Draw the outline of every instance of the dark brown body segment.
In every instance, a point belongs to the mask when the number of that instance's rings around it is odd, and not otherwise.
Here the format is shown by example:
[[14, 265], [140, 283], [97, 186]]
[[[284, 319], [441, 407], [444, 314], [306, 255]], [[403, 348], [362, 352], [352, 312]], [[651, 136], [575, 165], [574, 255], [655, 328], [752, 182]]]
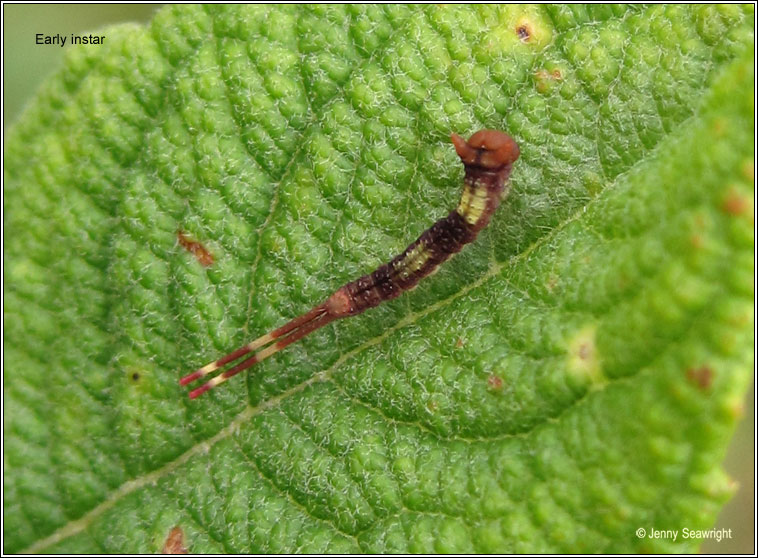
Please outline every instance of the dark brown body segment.
[[[397, 297], [405, 291], [415, 287], [422, 278], [434, 272], [436, 268], [454, 254], [460, 251], [464, 245], [474, 240], [477, 232], [454, 210], [446, 217], [438, 221], [424, 233], [402, 253], [373, 272], [343, 286], [341, 290], [346, 293], [352, 302], [350, 311], [347, 315], [356, 315], [383, 302]], [[418, 269], [408, 272], [404, 264], [414, 252], [419, 253], [425, 252], [426, 257]]]
[[493, 130], [480, 130], [467, 141], [455, 134], [450, 135], [454, 146], [465, 167], [464, 190], [458, 207], [428, 229], [402, 253], [375, 271], [345, 285], [332, 294], [326, 301], [294, 320], [182, 378], [179, 384], [187, 385], [256, 350], [262, 349], [189, 393], [191, 399], [198, 396], [316, 330], [337, 319], [359, 314], [412, 288], [423, 278], [436, 270], [438, 266], [475, 239], [480, 231], [485, 227], [507, 192], [506, 184], [513, 164], [519, 156], [519, 148], [513, 139], [505, 133]]

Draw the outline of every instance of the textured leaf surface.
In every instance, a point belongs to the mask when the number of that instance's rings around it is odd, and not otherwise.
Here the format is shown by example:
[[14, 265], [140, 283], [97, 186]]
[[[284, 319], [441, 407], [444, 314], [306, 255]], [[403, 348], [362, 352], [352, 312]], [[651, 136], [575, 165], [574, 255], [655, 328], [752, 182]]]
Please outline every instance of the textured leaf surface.
[[[359, 6], [186, 6], [161, 11], [149, 27], [110, 28], [105, 47], [70, 49], [65, 66], [46, 86], [7, 139], [5, 185], [5, 551], [156, 553], [176, 525], [192, 552], [586, 552], [693, 551], [698, 541], [637, 539], [636, 528], [708, 528], [733, 488], [719, 466], [750, 376], [753, 338], [753, 39], [751, 7], [615, 7]], [[452, 130], [465, 136], [483, 127], [509, 130], [522, 147], [509, 198], [479, 239], [416, 290], [359, 317], [336, 323], [193, 403], [176, 381], [183, 374], [308, 309], [344, 283], [390, 259], [458, 201], [463, 170], [447, 138]], [[203, 244], [214, 258], [207, 266], [177, 241], [178, 230]]]

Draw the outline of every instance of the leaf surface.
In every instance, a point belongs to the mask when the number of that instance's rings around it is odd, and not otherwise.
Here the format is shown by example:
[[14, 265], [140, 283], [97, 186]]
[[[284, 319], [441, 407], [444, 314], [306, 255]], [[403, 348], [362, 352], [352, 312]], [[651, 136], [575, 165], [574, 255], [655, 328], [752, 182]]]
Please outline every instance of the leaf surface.
[[[190, 552], [683, 552], [697, 549], [698, 540], [638, 538], [636, 529], [706, 529], [734, 488], [719, 466], [750, 378], [753, 340], [753, 15], [751, 6], [558, 7], [468, 6], [184, 6], [161, 10], [149, 27], [111, 27], [104, 46], [69, 50], [64, 69], [48, 82], [8, 137], [5, 163], [4, 551], [157, 553], [177, 525]], [[483, 127], [508, 130], [522, 146], [509, 197], [480, 238], [414, 291], [355, 318], [337, 322], [193, 403], [176, 383], [180, 376], [311, 308], [341, 285], [389, 260], [457, 202], [463, 172], [449, 140], [451, 130], [466, 136]], [[210, 265], [176, 240], [182, 231], [213, 255]]]

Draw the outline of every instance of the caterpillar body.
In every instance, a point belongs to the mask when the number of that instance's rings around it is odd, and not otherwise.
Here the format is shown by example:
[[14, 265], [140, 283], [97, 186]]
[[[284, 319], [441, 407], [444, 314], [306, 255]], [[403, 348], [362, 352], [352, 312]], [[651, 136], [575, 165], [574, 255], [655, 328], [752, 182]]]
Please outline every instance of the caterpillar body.
[[475, 239], [481, 230], [486, 227], [495, 211], [508, 192], [508, 181], [513, 165], [520, 153], [518, 145], [508, 134], [494, 130], [479, 130], [467, 141], [453, 132], [450, 138], [465, 167], [464, 189], [458, 206], [424, 232], [400, 254], [374, 271], [342, 286], [322, 303], [288, 323], [182, 378], [179, 383], [184, 386], [208, 375], [252, 353], [249, 357], [219, 374], [190, 392], [189, 397], [193, 399], [336, 319], [357, 315], [399, 295], [415, 286], [420, 280], [434, 272], [440, 265]]

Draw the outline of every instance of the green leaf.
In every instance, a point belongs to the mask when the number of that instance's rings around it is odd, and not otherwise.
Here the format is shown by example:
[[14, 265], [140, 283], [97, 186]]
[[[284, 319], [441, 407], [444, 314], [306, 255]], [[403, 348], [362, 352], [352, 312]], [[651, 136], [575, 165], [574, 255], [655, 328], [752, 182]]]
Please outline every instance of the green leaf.
[[[105, 30], [106, 45], [70, 48], [64, 68], [46, 85], [8, 136], [5, 164], [4, 551], [149, 553], [159, 551], [174, 525], [191, 552], [681, 552], [697, 550], [698, 540], [637, 538], [636, 529], [708, 529], [733, 488], [720, 465], [750, 378], [753, 341], [753, 6], [228, 6], [186, 5], [162, 10], [149, 27], [123, 26]], [[522, 146], [509, 197], [478, 240], [415, 290], [358, 317], [333, 324], [194, 402], [176, 382], [180, 376], [309, 309], [346, 282], [389, 260], [458, 201], [463, 170], [448, 139], [451, 130], [466, 136], [483, 127], [508, 130]], [[207, 267], [178, 243], [178, 230], [204, 244], [215, 260]]]

